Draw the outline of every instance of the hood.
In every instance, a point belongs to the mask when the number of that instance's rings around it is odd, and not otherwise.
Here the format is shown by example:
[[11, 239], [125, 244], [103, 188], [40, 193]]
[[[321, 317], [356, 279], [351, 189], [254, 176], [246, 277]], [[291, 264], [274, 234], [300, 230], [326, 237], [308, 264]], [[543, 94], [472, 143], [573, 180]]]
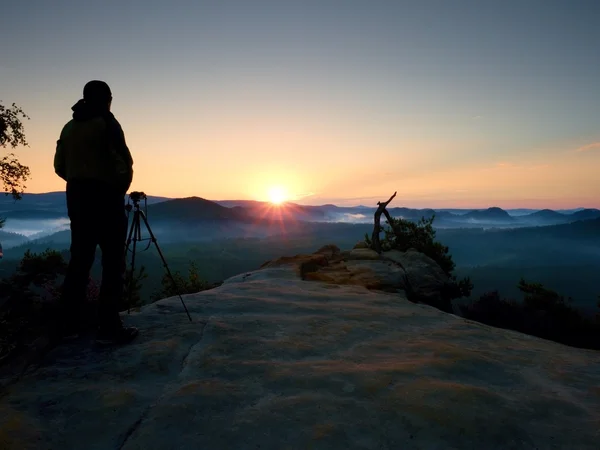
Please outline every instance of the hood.
[[77, 121], [86, 121], [98, 117], [102, 116], [106, 117], [111, 115], [110, 111], [98, 107], [94, 105], [87, 103], [84, 99], [80, 99], [76, 104], [72, 106], [73, 114], [73, 119]]

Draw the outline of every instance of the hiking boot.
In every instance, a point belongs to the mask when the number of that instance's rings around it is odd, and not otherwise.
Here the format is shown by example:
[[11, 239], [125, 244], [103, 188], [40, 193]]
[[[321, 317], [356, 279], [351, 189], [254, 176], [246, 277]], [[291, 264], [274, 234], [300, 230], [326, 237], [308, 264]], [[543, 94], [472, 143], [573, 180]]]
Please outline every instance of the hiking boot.
[[139, 330], [135, 327], [127, 327], [122, 326], [118, 327], [99, 327], [96, 339], [96, 343], [102, 345], [117, 345], [126, 344], [130, 342], [139, 334]]

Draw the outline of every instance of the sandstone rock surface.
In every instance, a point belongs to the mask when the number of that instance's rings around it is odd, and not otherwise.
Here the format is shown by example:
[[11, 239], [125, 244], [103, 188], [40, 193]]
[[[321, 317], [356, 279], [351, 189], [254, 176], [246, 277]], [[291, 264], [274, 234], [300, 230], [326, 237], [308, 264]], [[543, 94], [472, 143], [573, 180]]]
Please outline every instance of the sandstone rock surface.
[[299, 255], [281, 258], [264, 264], [263, 267], [280, 267], [291, 266], [295, 267], [300, 277], [306, 280], [319, 281], [335, 284], [361, 285], [370, 289], [392, 292], [409, 290], [413, 298], [439, 303], [441, 299], [441, 293], [449, 281], [449, 278], [435, 261], [423, 254], [414, 250], [402, 252], [396, 250], [386, 251], [379, 254], [373, 250], [362, 247], [357, 244], [352, 250], [343, 252], [335, 246], [327, 246], [311, 255]]
[[0, 448], [5, 449], [310, 449], [597, 449], [600, 436], [600, 352], [576, 349], [513, 332], [474, 323], [425, 305], [411, 303], [398, 294], [373, 291], [362, 286], [303, 280], [294, 264], [271, 264], [260, 270], [233, 277], [215, 289], [183, 297], [194, 319], [190, 324], [177, 297], [159, 301], [123, 319], [139, 327], [142, 334], [130, 346], [100, 350], [78, 341], [53, 350], [43, 365], [7, 389], [0, 399]]

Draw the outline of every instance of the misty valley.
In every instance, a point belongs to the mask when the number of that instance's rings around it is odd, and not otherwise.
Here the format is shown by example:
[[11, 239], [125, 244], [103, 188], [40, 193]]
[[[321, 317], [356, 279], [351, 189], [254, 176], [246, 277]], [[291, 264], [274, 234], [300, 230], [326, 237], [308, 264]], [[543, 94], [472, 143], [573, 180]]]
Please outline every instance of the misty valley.
[[[600, 211], [596, 209], [580, 209], [565, 211], [537, 210], [503, 210], [499, 208], [480, 210], [438, 210], [389, 207], [391, 216], [415, 221], [435, 215], [434, 224], [437, 240], [448, 247], [456, 266], [455, 272], [458, 277], [470, 277], [474, 287], [470, 296], [458, 302], [470, 302], [485, 293], [497, 290], [501, 296], [518, 300], [521, 295], [517, 287], [520, 278], [539, 283], [572, 299], [573, 305], [589, 313], [594, 313], [600, 290], [597, 279], [600, 272]], [[209, 283], [216, 283], [240, 273], [258, 269], [265, 262], [282, 256], [313, 252], [324, 245], [334, 244], [343, 249], [349, 249], [372, 233], [374, 206], [338, 207], [333, 205], [309, 206], [290, 204], [275, 206], [267, 202], [239, 201], [214, 202], [199, 198], [172, 199], [148, 196], [147, 204], [141, 204], [171, 270], [185, 274], [191, 262], [195, 263], [200, 276]], [[11, 275], [27, 250], [37, 253], [50, 249], [62, 251], [67, 261], [70, 238], [64, 192], [42, 194], [27, 194], [18, 203], [5, 197], [0, 204], [0, 216], [6, 220], [0, 235], [4, 255], [0, 263], [0, 277], [5, 278]], [[147, 301], [160, 287], [165, 269], [143, 223], [142, 238], [136, 253], [136, 268], [143, 266], [148, 275], [141, 287], [142, 301]], [[97, 281], [101, 274], [101, 253], [98, 249], [92, 274]]]

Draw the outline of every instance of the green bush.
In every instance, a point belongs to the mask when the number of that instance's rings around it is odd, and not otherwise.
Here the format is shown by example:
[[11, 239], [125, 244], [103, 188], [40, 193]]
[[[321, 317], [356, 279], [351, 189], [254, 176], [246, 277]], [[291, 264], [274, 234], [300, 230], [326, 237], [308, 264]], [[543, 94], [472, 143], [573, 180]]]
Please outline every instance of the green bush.
[[[381, 241], [381, 247], [382, 251], [396, 250], [404, 252], [408, 250], [413, 249], [424, 254], [434, 260], [449, 278], [449, 282], [444, 288], [441, 301], [431, 305], [448, 312], [452, 311], [451, 300], [458, 298], [470, 296], [473, 288], [473, 284], [468, 276], [459, 281], [454, 274], [455, 264], [449, 252], [449, 248], [436, 240], [436, 231], [433, 227], [435, 215], [429, 218], [422, 217], [419, 221], [415, 222], [400, 218], [391, 217], [391, 222], [386, 220], [387, 227], [383, 228], [384, 237]], [[370, 248], [372, 243], [368, 235], [365, 235], [365, 241]]]
[[475, 302], [469, 305], [461, 306], [461, 313], [466, 318], [500, 328], [510, 329], [531, 335], [576, 347], [600, 350], [600, 317], [587, 317], [572, 306], [570, 301], [552, 290], [545, 288], [541, 283], [533, 283], [520, 279], [518, 286], [524, 297], [522, 302], [510, 299], [502, 299], [497, 291], [489, 292], [483, 295]]
[[410, 221], [400, 218], [392, 218], [392, 223], [386, 222], [389, 226], [384, 229], [384, 238], [382, 241], [382, 249], [387, 250], [395, 249], [401, 251], [406, 251], [412, 248], [426, 255], [436, 261], [445, 273], [450, 276], [455, 267], [455, 264], [449, 252], [449, 248], [436, 240], [436, 232], [433, 226], [435, 215], [428, 219], [423, 217], [417, 222]]
[[139, 309], [144, 303], [141, 292], [143, 281], [149, 277], [143, 264], [138, 270], [136, 275], [132, 277], [132, 273], [131, 269], [126, 270], [125, 277], [124, 295], [123, 295], [121, 304], [118, 310], [123, 311], [131, 309]]
[[171, 272], [175, 281], [175, 286], [173, 282], [166, 272], [164, 274], [161, 280], [161, 288], [152, 295], [152, 300], [154, 301], [175, 296], [196, 293], [213, 287], [199, 275], [197, 264], [192, 261], [189, 264], [187, 277], [183, 276], [179, 271]]

